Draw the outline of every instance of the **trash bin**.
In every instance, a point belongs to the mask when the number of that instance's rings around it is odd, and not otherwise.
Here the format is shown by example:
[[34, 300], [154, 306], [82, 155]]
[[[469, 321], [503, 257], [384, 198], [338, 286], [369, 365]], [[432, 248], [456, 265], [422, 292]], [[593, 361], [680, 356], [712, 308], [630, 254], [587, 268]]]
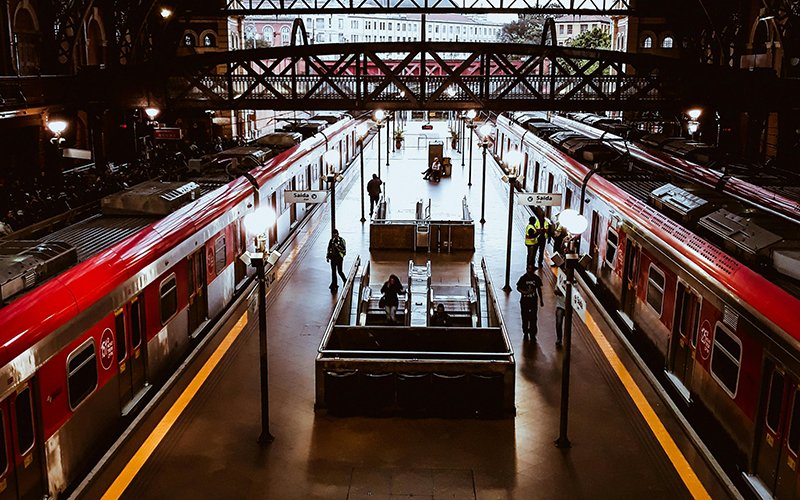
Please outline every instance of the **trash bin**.
[[444, 157], [442, 160], [442, 176], [447, 177], [451, 176], [452, 167], [451, 158], [449, 157]]

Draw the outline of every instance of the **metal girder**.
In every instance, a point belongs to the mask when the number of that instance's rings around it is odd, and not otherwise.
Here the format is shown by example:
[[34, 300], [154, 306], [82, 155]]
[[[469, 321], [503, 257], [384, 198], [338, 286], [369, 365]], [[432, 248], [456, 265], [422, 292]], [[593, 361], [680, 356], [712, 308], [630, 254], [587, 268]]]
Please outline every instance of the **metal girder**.
[[317, 14], [348, 13], [452, 13], [465, 14], [488, 13], [553, 14], [563, 14], [586, 15], [596, 14], [617, 15], [629, 15], [632, 11], [632, 3], [636, 0], [227, 0], [224, 11], [225, 15], [286, 15], [310, 13]]
[[331, 44], [210, 53], [172, 59], [155, 73], [167, 79], [165, 100], [171, 108], [234, 109], [462, 109], [476, 107], [492, 110], [616, 110], [679, 109], [688, 103], [709, 105], [721, 109], [758, 109], [796, 105], [797, 95], [781, 87], [784, 83], [768, 72], [748, 72], [647, 55], [549, 46], [444, 42], [401, 42], [372, 44]]

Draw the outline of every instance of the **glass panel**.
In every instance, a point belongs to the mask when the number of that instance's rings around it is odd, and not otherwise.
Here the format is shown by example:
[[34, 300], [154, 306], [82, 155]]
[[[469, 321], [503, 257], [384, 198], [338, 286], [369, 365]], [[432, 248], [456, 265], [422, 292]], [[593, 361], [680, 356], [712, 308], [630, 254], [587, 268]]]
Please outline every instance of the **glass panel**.
[[654, 310], [660, 314], [662, 311], [663, 298], [664, 276], [655, 268], [651, 266], [649, 272], [647, 294], [647, 301]]
[[226, 249], [225, 238], [224, 236], [217, 239], [215, 243], [215, 268], [217, 273], [220, 273], [224, 269], [226, 262]]
[[31, 399], [31, 392], [30, 387], [27, 387], [17, 395], [15, 402], [15, 406], [17, 430], [17, 439], [19, 447], [19, 455], [25, 455], [34, 445], [34, 426]]
[[120, 363], [126, 359], [127, 353], [125, 335], [125, 317], [123, 311], [119, 311], [115, 316], [116, 339], [117, 355], [117, 359]]
[[132, 302], [130, 312], [131, 310], [131, 339], [132, 347], [135, 348], [139, 346], [141, 342], [142, 334], [141, 307], [139, 300]]
[[788, 448], [796, 455], [798, 454], [800, 446], [800, 398], [798, 398], [798, 391], [796, 387], [793, 392], [791, 418], [789, 422], [789, 429], [787, 443]]
[[779, 429], [782, 405], [782, 400], [784, 389], [784, 379], [783, 374], [777, 371], [773, 371], [770, 384], [769, 395], [766, 414], [766, 424], [773, 433], [777, 433]]
[[94, 344], [93, 342], [89, 342], [72, 353], [68, 359], [68, 390], [70, 407], [74, 409], [87, 397], [91, 394], [97, 385], [98, 377]]
[[0, 475], [4, 475], [7, 471], [9, 462], [7, 454], [6, 433], [5, 435], [6, 427], [5, 414], [2, 414], [2, 418], [0, 418]]
[[161, 308], [161, 320], [162, 324], [166, 323], [175, 313], [177, 310], [177, 295], [176, 280], [175, 276], [172, 276], [163, 282], [160, 287], [160, 294], [161, 300], [160, 304]]
[[732, 398], [735, 395], [738, 384], [739, 366], [741, 349], [736, 340], [725, 330], [718, 326], [715, 330], [714, 341], [712, 351], [711, 371], [714, 376], [728, 391]]

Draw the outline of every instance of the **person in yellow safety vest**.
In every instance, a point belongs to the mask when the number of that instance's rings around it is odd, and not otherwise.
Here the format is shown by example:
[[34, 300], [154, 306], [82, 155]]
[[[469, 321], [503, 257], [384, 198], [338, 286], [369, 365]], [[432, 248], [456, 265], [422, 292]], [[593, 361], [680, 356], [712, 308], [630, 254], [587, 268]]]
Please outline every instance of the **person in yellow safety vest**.
[[538, 244], [538, 219], [534, 216], [530, 216], [528, 224], [525, 229], [525, 243], [527, 250], [527, 259], [526, 266], [534, 266], [535, 258], [535, 254]]

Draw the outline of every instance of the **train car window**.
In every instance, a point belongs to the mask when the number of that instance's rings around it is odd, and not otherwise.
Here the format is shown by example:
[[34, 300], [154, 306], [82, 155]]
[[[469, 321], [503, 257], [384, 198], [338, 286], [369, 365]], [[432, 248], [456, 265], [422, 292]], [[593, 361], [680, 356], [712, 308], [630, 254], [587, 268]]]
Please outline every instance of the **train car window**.
[[161, 320], [162, 325], [167, 323], [177, 311], [177, 285], [176, 276], [173, 274], [163, 281], [160, 286], [160, 298]]
[[791, 415], [789, 423], [789, 430], [788, 434], [787, 445], [791, 452], [796, 456], [800, 453], [800, 397], [798, 397], [798, 390], [796, 386], [792, 398], [792, 406]]
[[17, 394], [15, 404], [17, 439], [19, 447], [19, 454], [24, 455], [30, 451], [34, 444], [34, 427], [31, 391], [30, 387], [27, 387]]
[[736, 337], [720, 324], [716, 325], [711, 357], [711, 372], [712, 376], [733, 399], [737, 392], [742, 350], [740, 342]]
[[651, 263], [648, 273], [647, 302], [660, 316], [663, 308], [663, 299], [665, 283], [665, 278], [664, 273]]
[[535, 168], [533, 182], [533, 190], [534, 192], [538, 192], [539, 186], [539, 180], [541, 168], [539, 161], [535, 161]]
[[77, 406], [91, 394], [97, 386], [98, 380], [95, 347], [93, 339], [90, 339], [75, 350], [69, 355], [67, 360], [68, 386], [68, 397], [70, 408], [74, 410]]
[[143, 323], [141, 315], [141, 308], [140, 301], [137, 299], [131, 303], [130, 311], [131, 315], [131, 347], [135, 349], [137, 347], [141, 344], [142, 334], [142, 325]]
[[605, 262], [613, 268], [616, 260], [616, 254], [618, 247], [618, 234], [612, 230], [610, 228], [607, 233], [607, 243], [605, 255]]
[[115, 312], [115, 321], [117, 357], [118, 363], [122, 362], [126, 359], [127, 355], [125, 336], [125, 317], [122, 309]]
[[770, 382], [768, 402], [767, 402], [765, 423], [770, 431], [774, 434], [778, 433], [780, 422], [784, 389], [784, 374], [776, 370], [773, 370]]
[[572, 198], [572, 190], [568, 187], [567, 186], [565, 190], [564, 205], [564, 209], [569, 209], [571, 208]]
[[4, 476], [8, 470], [8, 466], [9, 462], [7, 452], [6, 436], [5, 432], [6, 428], [5, 412], [0, 415], [0, 476]]
[[226, 245], [225, 236], [220, 236], [215, 242], [215, 270], [217, 274], [221, 273], [224, 270], [226, 262]]

